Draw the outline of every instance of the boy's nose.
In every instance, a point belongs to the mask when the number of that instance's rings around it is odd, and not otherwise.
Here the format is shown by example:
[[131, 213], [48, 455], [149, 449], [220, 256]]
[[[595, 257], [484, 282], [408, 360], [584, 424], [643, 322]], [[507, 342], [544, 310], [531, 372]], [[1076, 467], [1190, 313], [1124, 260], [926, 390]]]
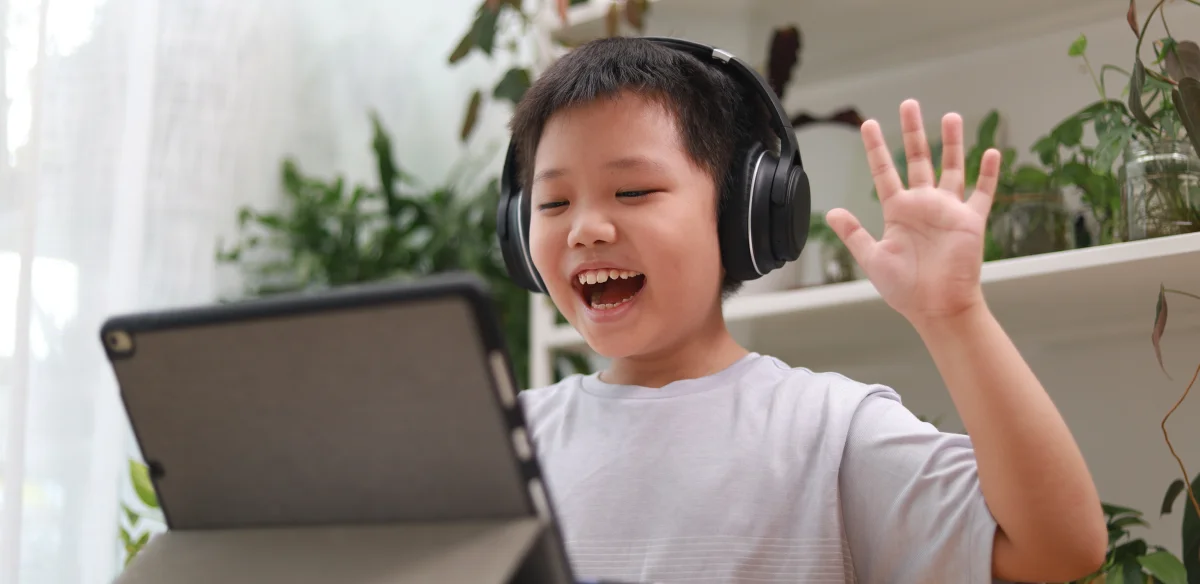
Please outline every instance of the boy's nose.
[[615, 242], [616, 234], [615, 226], [611, 220], [599, 213], [586, 211], [579, 214], [568, 237], [568, 245], [572, 247], [590, 247], [602, 244], [610, 244]]

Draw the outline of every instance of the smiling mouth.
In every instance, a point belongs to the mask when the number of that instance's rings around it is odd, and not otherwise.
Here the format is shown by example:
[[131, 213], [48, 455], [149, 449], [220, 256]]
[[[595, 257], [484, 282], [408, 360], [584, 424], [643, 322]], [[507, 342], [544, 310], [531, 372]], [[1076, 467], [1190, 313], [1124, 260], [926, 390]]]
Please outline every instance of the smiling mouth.
[[586, 270], [577, 274], [572, 286], [577, 290], [585, 304], [596, 310], [610, 310], [618, 307], [630, 301], [641, 291], [645, 284], [645, 276], [638, 272], [616, 269], [600, 269], [596, 270]]

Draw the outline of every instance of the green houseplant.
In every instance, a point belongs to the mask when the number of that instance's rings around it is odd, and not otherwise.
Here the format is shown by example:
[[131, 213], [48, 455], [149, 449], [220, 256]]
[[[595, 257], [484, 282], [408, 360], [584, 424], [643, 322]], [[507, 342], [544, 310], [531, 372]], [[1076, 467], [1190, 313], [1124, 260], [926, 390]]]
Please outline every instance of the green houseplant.
[[[1170, 513], [1175, 499], [1186, 492], [1181, 530], [1183, 561], [1187, 574], [1187, 584], [1200, 584], [1200, 503], [1195, 492], [1200, 489], [1200, 475], [1192, 478], [1170, 440], [1167, 423], [1171, 415], [1182, 405], [1200, 376], [1200, 364], [1198, 364], [1188, 384], [1176, 402], [1164, 417], [1160, 425], [1164, 439], [1171, 454], [1179, 466], [1181, 477], [1171, 483], [1163, 500], [1162, 511], [1164, 515]], [[1161, 351], [1161, 340], [1166, 331], [1168, 311], [1167, 295], [1176, 295], [1199, 301], [1200, 296], [1189, 292], [1167, 288], [1161, 285], [1156, 304], [1154, 326], [1151, 336], [1151, 341], [1159, 364], [1164, 374], [1170, 379], [1163, 362]]]
[[[1164, 8], [1165, 0], [1158, 0], [1144, 19], [1139, 20], [1135, 1], [1129, 1], [1126, 17], [1136, 39], [1132, 71], [1106, 64], [1097, 72], [1086, 58], [1087, 37], [1081, 35], [1072, 44], [1068, 53], [1082, 58], [1100, 95], [1100, 101], [1066, 121], [1073, 125], [1080, 121], [1091, 124], [1098, 142], [1091, 154], [1091, 168], [1099, 174], [1115, 171], [1121, 180], [1120, 217], [1116, 224], [1121, 239], [1137, 239], [1200, 231], [1200, 160], [1197, 156], [1200, 144], [1200, 47], [1195, 42], [1178, 40], [1172, 34]], [[1153, 43], [1153, 61], [1145, 62], [1142, 55], [1148, 29], [1156, 16], [1161, 22], [1167, 36]], [[1110, 72], [1124, 75], [1128, 80], [1123, 90], [1125, 102], [1108, 97], [1105, 75]], [[1187, 4], [1200, 5], [1196, 0], [1188, 0]]]
[[153, 534], [158, 528], [155, 523], [162, 524], [162, 516], [155, 490], [149, 476], [147, 465], [135, 460], [129, 460], [127, 473], [136, 501], [121, 502], [121, 515], [119, 534], [125, 554], [125, 565], [129, 564], [149, 541]]
[[377, 117], [371, 114], [378, 185], [349, 187], [342, 177], [327, 179], [305, 176], [293, 159], [284, 160], [281, 173], [287, 208], [277, 212], [263, 212], [246, 207], [239, 211], [240, 238], [231, 248], [218, 250], [218, 262], [236, 265], [246, 279], [245, 295], [262, 296], [375, 281], [417, 278], [445, 271], [468, 271], [480, 277], [489, 284], [503, 322], [507, 342], [521, 387], [528, 383], [528, 293], [509, 282], [496, 242], [494, 216], [499, 193], [497, 180], [490, 180], [479, 192], [463, 196], [464, 186], [446, 185], [422, 191], [393, 159], [390, 138]]
[[[988, 219], [988, 230], [985, 234], [984, 260], [989, 261], [1062, 250], [1071, 246], [1067, 233], [1069, 219], [1062, 205], [1060, 192], [1049, 179], [1049, 173], [1031, 164], [1016, 165], [1016, 149], [998, 144], [997, 136], [1001, 117], [998, 110], [990, 110], [977, 129], [975, 142], [965, 155], [966, 185], [971, 188], [978, 179], [983, 154], [990, 148], [998, 149], [1002, 156], [995, 201]], [[936, 176], [940, 177], [941, 169], [942, 147], [940, 140], [931, 141], [931, 156]], [[907, 174], [906, 157], [901, 146], [892, 155], [902, 180]], [[872, 196], [877, 200], [878, 194], [872, 189]]]

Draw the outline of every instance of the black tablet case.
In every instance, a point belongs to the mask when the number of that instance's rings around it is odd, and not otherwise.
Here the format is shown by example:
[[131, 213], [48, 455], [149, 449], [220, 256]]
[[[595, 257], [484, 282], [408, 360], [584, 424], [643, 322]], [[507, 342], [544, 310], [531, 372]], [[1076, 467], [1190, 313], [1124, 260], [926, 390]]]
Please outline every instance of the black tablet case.
[[150, 471], [169, 530], [149, 543], [117, 580], [127, 584], [215, 582], [363, 583], [456, 582], [561, 584], [573, 579], [520, 407], [503, 336], [488, 291], [474, 275], [448, 274], [414, 282], [381, 284], [112, 318], [102, 326], [101, 336], [135, 434]]

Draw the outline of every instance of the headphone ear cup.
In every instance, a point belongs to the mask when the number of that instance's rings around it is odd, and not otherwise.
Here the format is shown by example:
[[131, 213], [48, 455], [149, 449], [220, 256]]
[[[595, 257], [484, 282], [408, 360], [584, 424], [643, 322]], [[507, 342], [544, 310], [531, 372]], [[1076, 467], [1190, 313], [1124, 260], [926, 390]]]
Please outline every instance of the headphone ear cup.
[[793, 165], [788, 170], [786, 182], [778, 196], [772, 196], [771, 215], [771, 243], [774, 258], [781, 263], [794, 261], [798, 258], [805, 246], [809, 231], [811, 218], [811, 193], [807, 175], [801, 167]]
[[777, 266], [771, 255], [770, 194], [771, 178], [775, 171], [777, 159], [760, 144], [755, 144], [746, 151], [740, 165], [736, 166], [731, 192], [724, 203], [719, 222], [719, 232], [723, 265], [728, 275], [738, 281], [755, 280]]
[[529, 205], [522, 191], [510, 196], [502, 195], [497, 214], [498, 229], [501, 251], [509, 277], [514, 283], [527, 290], [536, 293], [545, 292], [544, 284], [534, 265], [528, 247]]

